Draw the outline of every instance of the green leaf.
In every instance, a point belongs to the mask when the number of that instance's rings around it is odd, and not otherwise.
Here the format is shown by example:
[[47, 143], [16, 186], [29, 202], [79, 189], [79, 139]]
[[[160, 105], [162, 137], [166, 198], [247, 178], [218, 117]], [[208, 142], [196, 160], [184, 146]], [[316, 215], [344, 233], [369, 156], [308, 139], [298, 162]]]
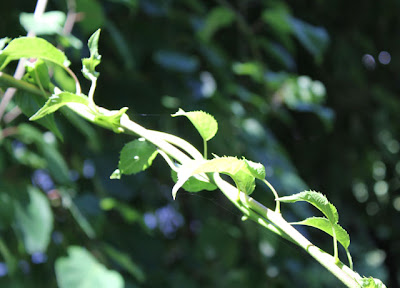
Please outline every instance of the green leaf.
[[208, 13], [203, 26], [199, 33], [200, 38], [206, 41], [210, 41], [214, 34], [219, 30], [226, 27], [230, 26], [235, 19], [235, 13], [231, 9], [224, 7], [220, 6], [214, 8]]
[[29, 203], [25, 206], [18, 202], [16, 202], [16, 226], [22, 233], [25, 248], [28, 253], [40, 252], [44, 252], [49, 244], [53, 227], [53, 215], [47, 197], [36, 188], [32, 187], [28, 187]]
[[214, 117], [207, 113], [202, 111], [198, 111], [186, 112], [184, 110], [180, 109], [177, 113], [173, 114], [172, 117], [181, 116], [185, 116], [190, 120], [197, 130], [201, 136], [205, 141], [208, 141], [214, 137], [217, 132], [218, 128], [218, 124]]
[[[207, 181], [202, 177], [199, 177], [199, 175], [195, 175], [191, 177], [190, 176], [182, 186], [182, 188], [188, 192], [199, 192], [204, 190], [211, 191], [216, 190], [217, 186]], [[175, 183], [178, 181], [178, 176], [176, 171], [171, 170], [171, 176]]]
[[5, 49], [1, 51], [0, 58], [0, 71], [4, 69], [8, 64], [10, 62], [14, 60], [18, 60], [21, 58], [36, 58], [46, 60], [54, 63], [63, 67], [68, 67], [70, 63], [64, 53], [45, 40], [41, 38], [31, 37], [21, 37], [13, 40], [9, 43]]
[[121, 151], [119, 164], [118, 168], [119, 168], [121, 174], [134, 174], [145, 170], [150, 167], [153, 161], [158, 153], [156, 147], [143, 139], [145, 138], [141, 138], [130, 142], [125, 145]]
[[258, 82], [262, 82], [265, 81], [264, 78], [264, 72], [261, 64], [256, 62], [246, 62], [242, 63], [235, 63], [232, 65], [232, 69], [235, 74], [239, 75], [243, 75], [251, 77], [254, 81]]
[[361, 286], [363, 288], [386, 288], [386, 285], [383, 284], [382, 281], [376, 278], [371, 277], [367, 278], [368, 277], [364, 277], [360, 279], [357, 279], [357, 281]]
[[311, 217], [299, 222], [292, 223], [292, 224], [297, 225], [304, 225], [316, 228], [321, 230], [333, 237], [333, 234], [332, 227], [334, 227], [337, 240], [345, 249], [349, 249], [348, 248], [350, 244], [350, 238], [348, 233], [338, 224], [337, 223], [332, 226], [332, 225], [329, 220], [323, 217]]
[[195, 160], [188, 162], [180, 167], [178, 174], [178, 179], [177, 183], [173, 186], [172, 194], [175, 200], [177, 192], [184, 184], [189, 178], [195, 175], [203, 173], [211, 173], [216, 172], [228, 175], [232, 178], [236, 185], [239, 190], [249, 195], [254, 191], [255, 187], [255, 178], [252, 173], [249, 169], [247, 164], [244, 159], [238, 159], [234, 157], [223, 157], [221, 158], [217, 158], [210, 160]]
[[45, 116], [53, 113], [63, 106], [68, 104], [71, 103], [75, 103], [82, 104], [86, 106], [89, 102], [87, 97], [80, 95], [75, 94], [68, 92], [60, 92], [62, 93], [55, 94], [50, 97], [42, 108], [35, 113], [34, 115], [29, 118], [29, 120], [34, 121], [40, 119]]
[[[45, 98], [37, 95], [28, 93], [24, 91], [18, 90], [14, 98], [15, 102], [21, 110], [23, 114], [30, 118], [35, 112], [39, 110], [45, 103]], [[60, 139], [61, 139], [62, 141], [63, 137], [56, 124], [54, 119], [54, 115], [48, 115], [37, 121], [37, 123], [48, 129]]]
[[118, 264], [132, 275], [138, 282], [142, 283], [145, 281], [146, 277], [142, 269], [135, 263], [130, 258], [127, 253], [125, 253], [121, 252], [109, 245], [104, 244], [103, 247], [104, 250], [110, 258], [111, 258]]
[[121, 275], [115, 271], [109, 270], [103, 265], [98, 262], [86, 249], [76, 246], [70, 246], [68, 249], [68, 257], [62, 257], [56, 260], [55, 269], [58, 286], [61, 288], [74, 288], [78, 287], [91, 288], [107, 288], [111, 287], [116, 288], [124, 288], [124, 281]]
[[88, 45], [90, 52], [90, 58], [86, 58], [82, 59], [82, 67], [83, 65], [82, 71], [83, 75], [89, 80], [92, 80], [93, 78], [97, 79], [99, 75], [99, 72], [95, 71], [96, 66], [100, 64], [101, 60], [101, 55], [99, 55], [98, 50], [98, 43], [101, 29], [99, 29], [94, 33], [92, 35], [88, 41]]
[[47, 66], [43, 60], [39, 59], [33, 63], [29, 62], [27, 62], [26, 69], [27, 75], [24, 77], [28, 77], [28, 82], [29, 80], [32, 82], [42, 90], [44, 95], [45, 95], [45, 91], [49, 91], [51, 86], [52, 86], [50, 79], [49, 72]]
[[305, 201], [311, 204], [321, 211], [328, 219], [332, 225], [338, 223], [338, 215], [337, 210], [334, 205], [330, 203], [324, 195], [318, 192], [312, 191], [306, 191], [292, 195], [283, 197], [276, 199], [281, 202], [290, 203], [301, 201]]
[[19, 19], [21, 24], [27, 32], [30, 31], [34, 32], [37, 35], [50, 35], [62, 33], [63, 28], [66, 18], [65, 13], [60, 11], [51, 11], [43, 13], [40, 17], [35, 17], [33, 13], [27, 13], [21, 12]]
[[96, 114], [94, 119], [94, 123], [113, 130], [114, 132], [119, 133], [123, 131], [121, 127], [120, 126], [120, 121], [121, 117], [125, 114], [128, 109], [128, 107], [124, 107], [119, 110], [102, 110], [98, 113]]
[[265, 167], [260, 163], [258, 163], [245, 159], [244, 160], [247, 165], [248, 170], [250, 171], [253, 176], [257, 179], [263, 180], [266, 176]]

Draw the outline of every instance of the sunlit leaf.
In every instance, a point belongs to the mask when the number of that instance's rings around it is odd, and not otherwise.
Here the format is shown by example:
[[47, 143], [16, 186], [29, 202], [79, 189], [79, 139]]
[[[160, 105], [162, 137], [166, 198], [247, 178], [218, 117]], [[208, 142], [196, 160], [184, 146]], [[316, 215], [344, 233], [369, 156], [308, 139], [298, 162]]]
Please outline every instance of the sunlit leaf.
[[41, 38], [31, 37], [20, 37], [12, 40], [0, 54], [0, 70], [4, 69], [8, 63], [14, 60], [18, 60], [21, 58], [37, 58], [49, 61], [54, 63], [63, 67], [68, 67], [70, 63], [64, 53], [45, 40]]
[[178, 180], [173, 188], [172, 192], [174, 199], [178, 191], [189, 178], [195, 175], [203, 173], [211, 173], [216, 172], [228, 175], [232, 178], [236, 185], [239, 190], [247, 194], [251, 194], [255, 188], [255, 178], [252, 173], [249, 169], [247, 164], [244, 159], [238, 159], [234, 157], [223, 157], [221, 158], [217, 158], [210, 160], [194, 160], [190, 162], [186, 163], [179, 169], [178, 174]]
[[332, 224], [336, 224], [338, 221], [338, 215], [336, 207], [327, 200], [326, 196], [318, 192], [312, 191], [306, 191], [292, 195], [278, 198], [279, 202], [292, 203], [300, 201], [305, 201], [311, 204], [320, 210], [328, 219]]
[[110, 288], [108, 287], [120, 288], [124, 288], [124, 281], [121, 275], [115, 271], [109, 270], [103, 265], [96, 260], [86, 249], [76, 246], [72, 246], [68, 248], [68, 257], [62, 257], [56, 260], [55, 269], [58, 286], [61, 288], [74, 288], [78, 287], [93, 288]]
[[118, 168], [119, 168], [121, 174], [134, 174], [145, 170], [150, 167], [153, 161], [158, 153], [156, 147], [152, 144], [146, 141], [142, 138], [132, 141], [126, 144], [121, 151], [119, 164]]
[[121, 117], [125, 114], [128, 109], [127, 107], [124, 107], [119, 110], [106, 110], [104, 109], [95, 115], [94, 121], [95, 123], [104, 127], [112, 129], [114, 132], [118, 133], [122, 132], [121, 128], [120, 127], [120, 121]]
[[38, 111], [32, 116], [31, 116], [29, 120], [34, 121], [39, 119], [49, 114], [53, 113], [63, 106], [64, 106], [70, 103], [76, 103], [86, 105], [88, 104], [88, 98], [84, 96], [71, 93], [67, 92], [60, 92], [62, 93], [55, 94], [50, 97], [42, 108]]
[[22, 203], [16, 202], [16, 226], [22, 233], [25, 248], [28, 253], [41, 252], [45, 251], [50, 241], [53, 227], [53, 216], [48, 199], [43, 193], [36, 188], [32, 187], [28, 187], [29, 201], [28, 205], [23, 205]]
[[244, 160], [247, 165], [247, 168], [256, 179], [261, 179], [261, 180], [265, 179], [266, 175], [265, 168], [261, 163], [258, 163], [245, 159]]
[[218, 124], [214, 117], [207, 113], [202, 111], [197, 111], [185, 112], [184, 110], [180, 109], [178, 109], [180, 110], [176, 113], [172, 115], [173, 117], [180, 116], [185, 116], [190, 120], [197, 130], [201, 136], [205, 141], [208, 141], [214, 137], [217, 132], [218, 128]]
[[97, 65], [99, 65], [101, 61], [101, 55], [99, 55], [98, 50], [98, 43], [101, 29], [99, 29], [89, 38], [88, 42], [88, 46], [90, 51], [90, 58], [86, 58], [82, 59], [82, 67], [83, 65], [82, 71], [83, 75], [89, 80], [91, 80], [94, 78], [98, 78], [99, 74], [95, 69]]
[[344, 229], [338, 224], [337, 223], [332, 226], [332, 224], [327, 218], [321, 217], [311, 217], [299, 222], [292, 223], [292, 224], [299, 225], [305, 225], [313, 227], [321, 230], [333, 237], [333, 234], [332, 227], [334, 227], [336, 236], [338, 241], [344, 248], [348, 249], [348, 248], [350, 244], [350, 238], [348, 234], [345, 229]]

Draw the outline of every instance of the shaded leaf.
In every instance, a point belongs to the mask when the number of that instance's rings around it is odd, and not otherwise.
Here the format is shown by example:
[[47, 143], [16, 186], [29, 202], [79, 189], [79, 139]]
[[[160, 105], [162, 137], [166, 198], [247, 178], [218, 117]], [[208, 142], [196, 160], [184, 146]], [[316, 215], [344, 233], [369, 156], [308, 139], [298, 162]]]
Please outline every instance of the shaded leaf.
[[217, 31], [223, 28], [230, 26], [235, 19], [235, 13], [231, 9], [224, 7], [220, 6], [214, 8], [208, 13], [203, 26], [199, 33], [200, 38], [206, 41], [209, 41]]
[[68, 67], [70, 63], [64, 53], [45, 40], [41, 38], [31, 37], [20, 37], [12, 40], [0, 54], [0, 70], [4, 69], [8, 63], [14, 60], [18, 60], [21, 58], [36, 58], [46, 60], [54, 63], [63, 67]]
[[121, 275], [115, 271], [109, 270], [101, 264], [84, 248], [76, 246], [70, 246], [68, 249], [68, 257], [62, 257], [56, 260], [55, 269], [58, 286], [61, 288], [74, 288], [78, 287], [93, 288], [107, 288], [111, 287], [116, 288], [124, 288], [124, 281]]
[[[217, 186], [213, 184], [208, 181], [203, 181], [206, 180], [202, 178], [197, 175], [195, 175], [187, 179], [186, 181], [182, 186], [182, 188], [188, 192], [199, 192], [204, 190], [211, 191], [217, 189]], [[178, 181], [178, 177], [176, 172], [172, 170], [171, 171], [171, 176], [175, 183]]]
[[327, 32], [323, 27], [319, 27], [311, 25], [303, 21], [293, 17], [291, 17], [290, 22], [292, 26], [293, 33], [299, 41], [304, 47], [306, 49], [318, 60], [320, 60], [323, 54], [328, 46], [329, 42], [329, 36]]
[[124, 252], [119, 251], [111, 246], [106, 244], [102, 246], [104, 250], [110, 258], [111, 258], [120, 266], [131, 274], [138, 282], [142, 283], [145, 281], [146, 277], [142, 269], [135, 263], [132, 260], [128, 255], [127, 253], [122, 253]]
[[209, 141], [210, 140], [214, 137], [217, 132], [218, 128], [218, 124], [214, 117], [211, 115], [205, 112], [201, 111], [197, 111], [185, 112], [184, 110], [180, 109], [177, 113], [173, 114], [172, 117], [181, 116], [185, 116], [190, 120], [197, 130], [201, 136], [205, 141]]
[[47, 197], [36, 188], [32, 187], [28, 187], [29, 203], [25, 206], [18, 202], [15, 201], [16, 225], [22, 233], [24, 243], [26, 251], [31, 254], [35, 252], [44, 252], [49, 244], [53, 227], [53, 215]]
[[132, 141], [126, 144], [121, 151], [119, 164], [118, 167], [121, 174], [134, 174], [145, 170], [150, 167], [153, 161], [158, 153], [156, 147], [143, 139], [144, 138], [140, 138], [140, 139]]
[[184, 54], [179, 52], [173, 51], [160, 50], [155, 53], [153, 58], [155, 62], [164, 68], [175, 71], [179, 72], [190, 73], [196, 71], [199, 65], [198, 59], [193, 56]]
[[[45, 103], [45, 99], [44, 97], [29, 93], [24, 91], [18, 90], [14, 98], [16, 103], [25, 116], [30, 117], [36, 113]], [[54, 119], [54, 115], [48, 115], [38, 120], [37, 123], [48, 129], [60, 139], [61, 139], [62, 141], [63, 137], [56, 124]]]

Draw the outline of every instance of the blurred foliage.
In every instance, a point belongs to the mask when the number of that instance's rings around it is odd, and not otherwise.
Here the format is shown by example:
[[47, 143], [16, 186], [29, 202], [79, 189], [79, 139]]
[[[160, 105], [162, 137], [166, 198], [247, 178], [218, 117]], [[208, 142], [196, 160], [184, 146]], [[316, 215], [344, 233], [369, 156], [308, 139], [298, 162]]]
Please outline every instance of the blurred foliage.
[[[130, 107], [127, 114], [146, 127], [179, 135], [201, 148], [202, 140], [184, 119], [169, 117], [181, 107], [187, 111], [202, 109], [214, 115], [220, 125], [218, 134], [209, 144], [209, 151], [218, 154], [244, 156], [265, 165], [268, 179], [283, 197], [308, 188], [322, 191], [339, 210], [341, 224], [350, 234], [352, 242], [350, 246], [356, 270], [361, 274], [380, 278], [390, 287], [399, 287], [399, 221], [400, 201], [399, 120], [400, 102], [397, 76], [399, 43], [397, 39], [399, 2], [394, 1], [334, 2], [273, 0], [269, 1], [123, 0], [49, 0], [46, 15], [39, 22], [32, 17], [35, 1], [8, 1], [2, 2], [0, 36], [13, 38], [26, 34], [25, 26], [64, 50], [77, 74], [81, 70], [80, 59], [91, 55], [83, 44], [96, 29], [104, 29], [99, 43], [103, 62], [97, 68], [100, 74], [95, 97], [98, 104], [111, 109]], [[118, 166], [119, 152], [132, 138], [91, 126], [74, 115], [58, 112], [46, 121], [49, 129], [62, 133], [56, 136], [21, 116], [10, 122], [1, 122], [0, 130], [0, 287], [66, 287], [78, 287], [83, 273], [91, 267], [105, 278], [97, 286], [111, 283], [108, 287], [273, 287], [338, 287], [338, 281], [303, 252], [252, 223], [240, 221], [240, 213], [217, 192], [180, 193], [176, 202], [171, 197], [172, 180], [167, 165], [157, 158], [152, 168], [135, 176], [124, 176], [121, 181], [110, 180], [109, 176]], [[43, 102], [20, 91], [7, 108], [8, 113], [17, 105], [32, 115]], [[330, 238], [307, 228], [298, 228], [320, 247], [331, 247]], [[62, 69], [54, 67], [55, 84], [72, 91], [76, 88]], [[297, 204], [289, 211], [284, 211], [292, 222], [311, 215], [308, 207]], [[65, 33], [63, 29], [68, 13], [75, 7], [78, 14], [72, 33]], [[273, 196], [258, 187], [253, 197], [269, 206], [273, 205]], [[27, 78], [41, 73], [38, 62]], [[83, 91], [88, 91], [90, 83], [80, 76]], [[9, 65], [6, 71], [13, 74], [14, 65]]]

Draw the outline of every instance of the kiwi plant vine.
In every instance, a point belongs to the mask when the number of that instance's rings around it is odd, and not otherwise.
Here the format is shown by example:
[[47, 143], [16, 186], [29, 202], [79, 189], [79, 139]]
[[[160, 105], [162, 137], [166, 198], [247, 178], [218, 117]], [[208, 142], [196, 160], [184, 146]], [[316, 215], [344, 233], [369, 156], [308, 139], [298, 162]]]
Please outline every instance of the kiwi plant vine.
[[[24, 91], [38, 103], [46, 103], [37, 111], [32, 111], [31, 105], [21, 105], [21, 109], [24, 114], [53, 132], [58, 137], [62, 137], [55, 125], [51, 114], [58, 110], [67, 115], [71, 110], [93, 124], [121, 133], [135, 134], [139, 138], [125, 145], [121, 152], [118, 168], [111, 175], [111, 179], [118, 179], [124, 174], [135, 174], [148, 168], [159, 153], [165, 160], [171, 169], [172, 177], [176, 183], [172, 189], [173, 199], [177, 197], [178, 191], [182, 188], [189, 192], [219, 189], [243, 214], [242, 220], [253, 220], [265, 228], [302, 248], [348, 287], [386, 287], [380, 280], [369, 277], [363, 277], [353, 270], [352, 258], [349, 252], [350, 239], [348, 234], [338, 223], [338, 213], [334, 205], [330, 203], [323, 194], [313, 191], [305, 191], [291, 196], [279, 197], [273, 186], [266, 180], [265, 167], [261, 164], [242, 158], [212, 155], [211, 159], [207, 158], [207, 142], [214, 137], [218, 129], [218, 125], [214, 117], [203, 111], [186, 112], [181, 109], [171, 117], [186, 116], [197, 130], [203, 139], [204, 149], [203, 154], [188, 142], [176, 136], [162, 132], [146, 129], [130, 119], [126, 113], [128, 108], [110, 111], [95, 104], [94, 94], [99, 73], [94, 69], [101, 63], [101, 56], [98, 51], [100, 29], [90, 37], [88, 44], [91, 57], [82, 59], [82, 72], [85, 78], [91, 81], [91, 86], [87, 95], [83, 94], [76, 76], [68, 67], [70, 63], [64, 53], [42, 38], [32, 37], [22, 37], [11, 40], [4, 38], [0, 40], [0, 85], [4, 87], [13, 87]], [[323, 216], [310, 218], [294, 223], [287, 223], [281, 213], [280, 203], [293, 203], [298, 201], [305, 201], [319, 209]], [[321, 230], [333, 237], [333, 256], [314, 245], [294, 228], [295, 225], [307, 225]], [[62, 67], [76, 82], [76, 92], [63, 91], [52, 84], [48, 71], [55, 66]], [[274, 210], [265, 207], [250, 196], [254, 190], [256, 181], [266, 185], [274, 194], [276, 205]], [[1, 71], [12, 61], [23, 58], [33, 59], [27, 62], [26, 73], [21, 81]], [[347, 266], [338, 258], [338, 242], [344, 247], [347, 257]], [[224, 174], [231, 178], [233, 185], [221, 178], [220, 174]]]

